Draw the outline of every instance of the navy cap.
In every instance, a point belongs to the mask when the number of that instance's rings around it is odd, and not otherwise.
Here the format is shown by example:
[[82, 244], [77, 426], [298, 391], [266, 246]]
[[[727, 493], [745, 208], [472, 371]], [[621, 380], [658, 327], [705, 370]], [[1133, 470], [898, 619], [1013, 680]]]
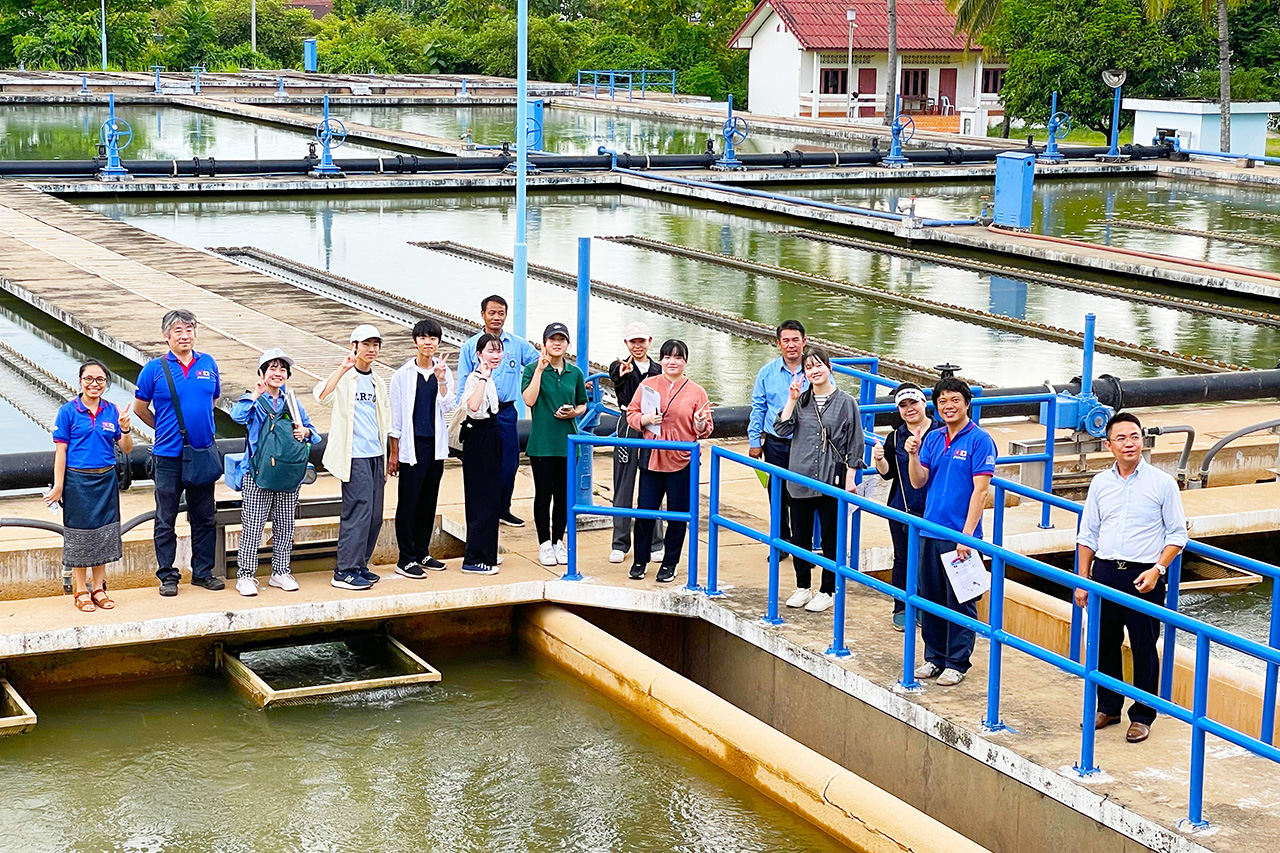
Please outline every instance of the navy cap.
[[545, 341], [558, 334], [563, 335], [568, 340], [570, 340], [569, 330], [565, 324], [557, 322], [548, 325], [544, 330], [542, 340]]

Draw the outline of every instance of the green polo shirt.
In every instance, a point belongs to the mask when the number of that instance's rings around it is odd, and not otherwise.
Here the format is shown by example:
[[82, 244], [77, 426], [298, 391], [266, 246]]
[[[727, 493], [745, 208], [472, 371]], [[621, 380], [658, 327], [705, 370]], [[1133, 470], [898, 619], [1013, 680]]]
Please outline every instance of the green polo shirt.
[[[531, 429], [526, 448], [527, 456], [567, 456], [567, 436], [577, 432], [576, 419], [559, 419], [554, 414], [561, 406], [570, 405], [575, 406], [585, 404], [588, 400], [585, 385], [585, 376], [579, 368], [564, 361], [562, 371], [558, 372], [552, 367], [548, 367], [542, 374], [537, 402], [531, 409]], [[524, 367], [521, 388], [526, 389], [530, 384], [537, 366], [536, 362]]]

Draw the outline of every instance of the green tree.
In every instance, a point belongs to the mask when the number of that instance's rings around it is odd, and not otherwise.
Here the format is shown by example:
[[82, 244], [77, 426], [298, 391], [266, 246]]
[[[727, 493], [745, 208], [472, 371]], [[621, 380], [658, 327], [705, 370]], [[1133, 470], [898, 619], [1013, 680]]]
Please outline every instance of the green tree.
[[[319, 31], [320, 25], [307, 10], [287, 7], [284, 0], [256, 0], [257, 20], [257, 50], [272, 67], [296, 67], [301, 64], [303, 40], [311, 37]], [[231, 51], [250, 42], [250, 0], [213, 0], [210, 7], [218, 43], [225, 51]]]

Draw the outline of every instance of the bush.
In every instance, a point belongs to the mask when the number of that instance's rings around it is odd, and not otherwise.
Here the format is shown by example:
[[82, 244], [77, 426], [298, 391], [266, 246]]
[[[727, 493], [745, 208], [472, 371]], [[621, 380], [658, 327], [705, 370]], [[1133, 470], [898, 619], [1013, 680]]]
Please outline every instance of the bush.
[[708, 97], [714, 100], [724, 99], [726, 92], [726, 86], [724, 77], [714, 62], [704, 61], [678, 74], [677, 82], [679, 90], [688, 94]]

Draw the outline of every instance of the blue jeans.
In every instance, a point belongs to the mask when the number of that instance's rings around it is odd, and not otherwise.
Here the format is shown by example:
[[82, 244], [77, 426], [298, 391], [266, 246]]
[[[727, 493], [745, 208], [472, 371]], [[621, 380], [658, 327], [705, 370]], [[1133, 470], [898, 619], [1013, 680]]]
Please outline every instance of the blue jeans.
[[214, 484], [200, 487], [188, 487], [181, 483], [182, 457], [153, 456], [156, 512], [153, 536], [158, 567], [155, 573], [162, 583], [167, 581], [178, 582], [181, 574], [174, 566], [176, 551], [175, 525], [180, 501], [185, 491], [188, 522], [191, 530], [192, 550], [191, 565], [193, 579], [211, 577], [215, 559], [215, 515]]
[[[929, 613], [923, 613], [921, 631], [925, 647], [924, 660], [945, 669], [954, 669], [962, 673], [968, 672], [975, 641], [975, 632]], [[936, 603], [976, 620], [978, 615], [977, 598], [962, 604], [958, 602], [941, 562], [941, 554], [956, 550], [956, 542], [921, 536], [920, 542], [918, 580], [919, 594], [931, 602]]]

